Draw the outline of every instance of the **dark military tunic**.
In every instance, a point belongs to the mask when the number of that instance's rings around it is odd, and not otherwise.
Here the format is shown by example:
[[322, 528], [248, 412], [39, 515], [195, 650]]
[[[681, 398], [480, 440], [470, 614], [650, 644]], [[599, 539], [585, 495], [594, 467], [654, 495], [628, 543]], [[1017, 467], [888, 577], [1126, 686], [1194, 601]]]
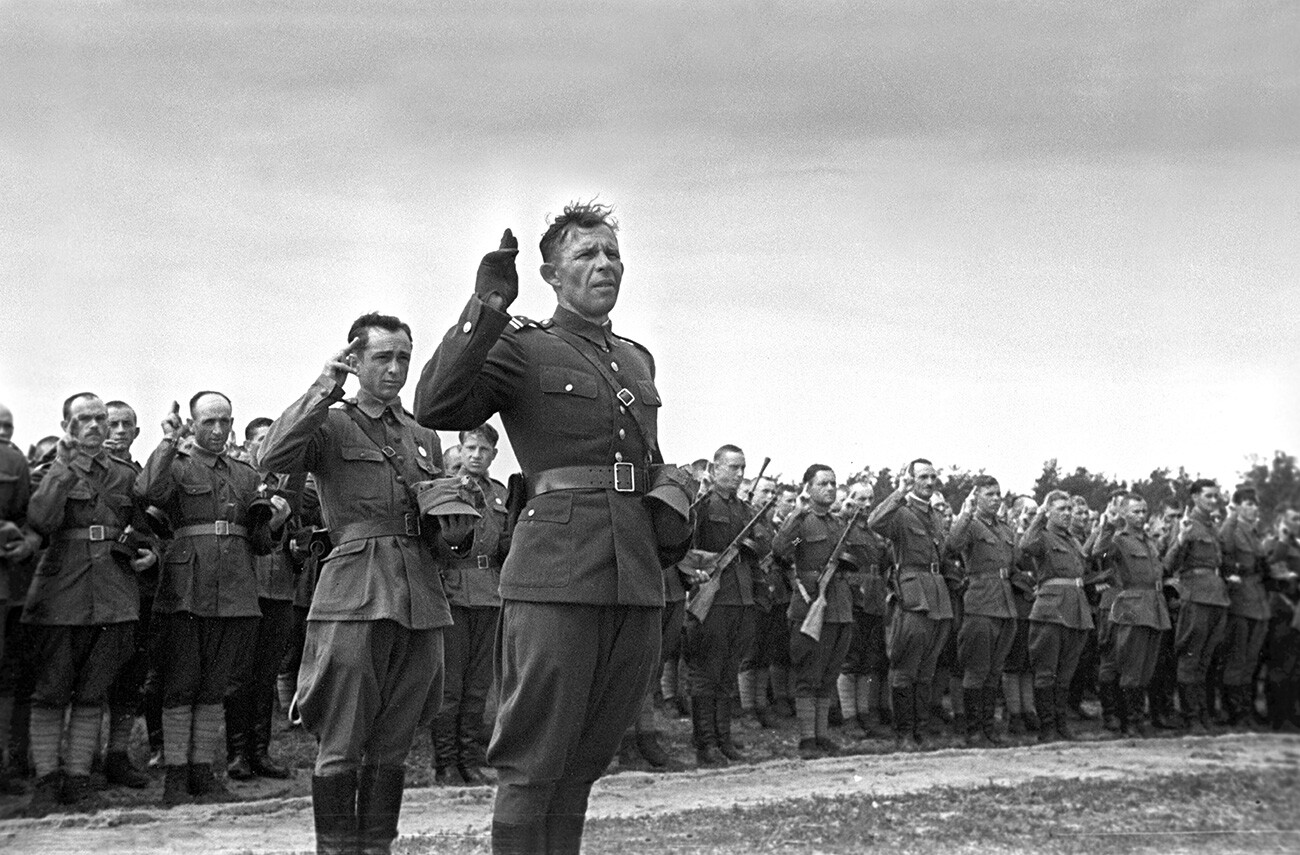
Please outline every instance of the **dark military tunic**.
[[[638, 491], [584, 488], [554, 490], [533, 495], [520, 515], [501, 577], [501, 708], [487, 760], [500, 771], [494, 820], [524, 826], [585, 813], [588, 792], [614, 755], [623, 734], [634, 721], [659, 660], [664, 584], [650, 513]], [[415, 411], [420, 423], [438, 429], [468, 431], [498, 412], [525, 477], [535, 487], [539, 474], [559, 468], [592, 467], [614, 473], [616, 464], [641, 468], [658, 461], [657, 415], [661, 402], [654, 380], [654, 360], [645, 348], [560, 306], [549, 321], [534, 323], [511, 318], [473, 296], [424, 369], [416, 392]]]
[[1144, 687], [1151, 682], [1158, 657], [1162, 634], [1172, 628], [1162, 589], [1162, 571], [1156, 545], [1143, 530], [1116, 529], [1105, 517], [1097, 537], [1091, 544], [1090, 555], [1104, 562], [1114, 586], [1107, 617], [1114, 631], [1113, 653], [1116, 676], [1121, 687], [1127, 689]]
[[1178, 682], [1185, 685], [1195, 685], [1206, 682], [1211, 662], [1224, 637], [1227, 621], [1227, 608], [1230, 602], [1225, 581], [1221, 576], [1222, 552], [1219, 540], [1209, 515], [1197, 510], [1192, 512], [1187, 527], [1175, 535], [1164, 557], [1165, 569], [1177, 579], [1180, 604], [1174, 635]]
[[1041, 523], [1032, 526], [1021, 539], [1020, 547], [1022, 554], [1036, 562], [1037, 592], [1030, 614], [1030, 656], [1036, 688], [1069, 686], [1087, 641], [1087, 633], [1094, 628], [1091, 610], [1082, 585], [1085, 571], [1085, 562], [1081, 546], [1071, 534], [1058, 532]]
[[990, 520], [975, 514], [962, 513], [956, 519], [945, 543], [945, 551], [961, 557], [966, 588], [963, 597], [963, 616], [957, 638], [959, 660], [962, 667], [964, 689], [999, 686], [1003, 668], [1015, 637], [1016, 602], [1010, 579], [1017, 559], [1015, 534], [1009, 525], [995, 517]]

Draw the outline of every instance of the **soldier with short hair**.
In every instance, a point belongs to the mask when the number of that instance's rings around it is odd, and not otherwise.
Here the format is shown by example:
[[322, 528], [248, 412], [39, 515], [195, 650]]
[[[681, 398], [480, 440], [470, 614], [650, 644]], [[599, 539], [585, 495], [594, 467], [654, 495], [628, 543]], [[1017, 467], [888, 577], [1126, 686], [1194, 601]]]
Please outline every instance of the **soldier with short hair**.
[[[105, 451], [108, 412], [101, 398], [91, 393], [77, 393], [64, 401], [62, 426], [66, 434], [59, 441], [53, 461], [37, 470], [26, 521], [49, 541], [28, 593], [22, 621], [31, 628], [35, 660], [41, 664], [32, 698], [30, 737], [37, 784], [28, 812], [39, 817], [59, 803], [75, 804], [90, 795], [90, 766], [100, 742], [102, 710], [117, 672], [133, 653], [139, 596], [136, 574], [156, 562], [157, 556], [128, 537], [136, 520], [135, 469]], [[60, 752], [65, 715], [68, 719], [66, 750]]]
[[1253, 725], [1255, 717], [1255, 675], [1268, 631], [1270, 612], [1264, 581], [1266, 570], [1262, 540], [1257, 528], [1260, 513], [1257, 492], [1252, 488], [1241, 488], [1234, 491], [1227, 517], [1219, 529], [1229, 600], [1223, 647], [1222, 695], [1229, 726]]
[[195, 800], [220, 801], [230, 796], [212, 772], [224, 718], [224, 698], [233, 675], [255, 640], [260, 613], [253, 555], [269, 553], [273, 545], [272, 531], [282, 528], [289, 515], [289, 504], [282, 499], [264, 516], [258, 518], [253, 510], [260, 482], [256, 468], [227, 454], [227, 442], [232, 426], [232, 407], [228, 396], [216, 391], [199, 391], [189, 401], [190, 419], [182, 420], [177, 402], [162, 422], [164, 437], [136, 480], [137, 492], [167, 515], [173, 535], [167, 546], [153, 609], [159, 628], [156, 650], [162, 697], [165, 763], [164, 804], [175, 805]]
[[[14, 425], [12, 411], [0, 404], [0, 662], [6, 662], [6, 670], [13, 670], [5, 658], [6, 644], [9, 635], [18, 630], [17, 621], [21, 614], [23, 591], [9, 588], [18, 567], [28, 562], [40, 548], [41, 536], [27, 525], [27, 512], [31, 486], [31, 475], [26, 457], [11, 441]], [[0, 686], [0, 753], [8, 746], [15, 704], [11, 686]], [[10, 777], [10, 767], [0, 761], [0, 793], [16, 795], [23, 792], [21, 784]], [[11, 607], [15, 612], [11, 623], [10, 614]]]

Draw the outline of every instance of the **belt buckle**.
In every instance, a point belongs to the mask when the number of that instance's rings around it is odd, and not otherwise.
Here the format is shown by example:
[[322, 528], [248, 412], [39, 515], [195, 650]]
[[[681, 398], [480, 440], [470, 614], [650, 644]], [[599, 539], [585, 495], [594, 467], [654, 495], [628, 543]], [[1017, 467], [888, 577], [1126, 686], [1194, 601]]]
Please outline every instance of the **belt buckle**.
[[230, 522], [223, 520], [214, 521], [214, 534], [221, 536], [230, 536]]
[[1009, 568], [999, 568], [999, 577], [1004, 580], [1010, 579], [1010, 573]]
[[929, 566], [929, 572], [933, 575], [940, 575], [941, 572], [939, 564], [936, 562], [931, 562]]
[[1083, 579], [1082, 577], [1078, 577], [1074, 579], [1075, 587], [1080, 588], [1084, 587]]
[[412, 537], [418, 537], [421, 533], [421, 525], [419, 515], [408, 512], [404, 516], [406, 535]]
[[488, 556], [484, 555], [479, 555], [477, 558], [477, 565], [479, 570], [487, 570], [490, 566], [490, 560]]
[[636, 401], [634, 394], [626, 388], [621, 388], [616, 395], [617, 399], [625, 406], [630, 406]]
[[635, 469], [633, 464], [628, 462], [620, 462], [614, 464], [614, 490], [617, 492], [635, 492]]
[[388, 445], [383, 445], [380, 450], [386, 458], [393, 459], [396, 455], [396, 450]]
[[89, 540], [96, 542], [106, 540], [106, 533], [105, 526], [96, 524], [88, 527], [89, 535]]

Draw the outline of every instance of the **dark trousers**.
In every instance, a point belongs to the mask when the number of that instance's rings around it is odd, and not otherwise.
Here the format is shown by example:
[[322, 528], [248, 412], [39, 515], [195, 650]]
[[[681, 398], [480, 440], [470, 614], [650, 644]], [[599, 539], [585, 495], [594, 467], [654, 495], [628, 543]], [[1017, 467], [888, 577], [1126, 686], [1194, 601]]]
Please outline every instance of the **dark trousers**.
[[895, 614], [889, 630], [888, 639], [890, 685], [896, 687], [903, 688], [916, 684], [928, 686], [933, 682], [939, 657], [951, 631], [952, 620], [948, 619], [936, 620], [931, 618], [924, 612], [899, 610]]
[[411, 630], [390, 619], [367, 621], [309, 621], [297, 689], [297, 707], [305, 729], [317, 736], [318, 748], [315, 776], [351, 774], [366, 766], [402, 766], [418, 728], [431, 726], [442, 697], [443, 628]]
[[788, 629], [784, 605], [775, 605], [767, 610], [754, 608], [754, 629], [751, 642], [741, 660], [740, 670], [763, 670], [771, 666], [788, 667], [790, 663]]
[[159, 628], [154, 652], [160, 680], [162, 709], [222, 704], [236, 669], [255, 639], [259, 617], [222, 618], [216, 617], [199, 617], [187, 612], [154, 615]]
[[442, 704], [433, 725], [434, 764], [438, 768], [482, 765], [482, 752], [480, 742], [487, 696], [493, 679], [492, 654], [500, 612], [498, 607], [471, 608], [452, 604], [451, 609], [453, 625], [444, 629], [444, 678]]
[[753, 633], [753, 610], [742, 605], [714, 605], [703, 622], [692, 616], [687, 618], [685, 629], [684, 657], [688, 667], [689, 694], [693, 696], [715, 697], [728, 696], [736, 682], [742, 653], [749, 646]]
[[134, 649], [135, 620], [100, 626], [68, 626], [30, 625], [33, 654], [40, 666], [30, 701], [40, 706], [62, 708], [72, 704], [79, 706], [100, 706], [108, 700], [109, 690], [120, 668], [130, 657]]
[[495, 657], [501, 698], [497, 721], [486, 759], [499, 772], [493, 822], [519, 826], [536, 826], [550, 816], [584, 816], [590, 789], [614, 757], [622, 736], [636, 719], [660, 658], [661, 608], [507, 601], [502, 607]]
[[999, 688], [1003, 669], [1015, 637], [1016, 623], [1015, 618], [999, 618], [968, 614], [964, 615], [962, 625], [958, 632], [959, 663], [963, 673], [962, 684], [964, 689], [989, 688]]
[[1174, 635], [1174, 642], [1177, 665], [1178, 682], [1182, 684], [1194, 684], [1207, 682], [1210, 664], [1221, 643], [1226, 629], [1227, 607], [1190, 602], [1181, 603]]
[[1163, 632], [1148, 626], [1112, 625], [1113, 654], [1115, 669], [1120, 687], [1125, 689], [1144, 688], [1151, 682], [1159, 656]]
[[1241, 686], [1251, 684], [1268, 634], [1268, 621], [1252, 619], [1238, 615], [1229, 615], [1226, 624], [1223, 646], [1223, 670], [1222, 683], [1226, 686]]
[[836, 696], [836, 683], [849, 649], [853, 627], [852, 623], [823, 623], [820, 640], [814, 640], [800, 631], [803, 620], [789, 620], [791, 660], [795, 678], [794, 694], [798, 698], [831, 698]]
[[1031, 666], [1034, 676], [1035, 688], [1054, 687], [1068, 690], [1089, 635], [1089, 630], [1071, 628], [1059, 624], [1031, 621], [1029, 643]]
[[292, 629], [293, 611], [292, 601], [258, 598], [262, 617], [258, 619], [254, 643], [249, 645], [231, 680], [231, 685], [224, 700], [228, 757], [232, 759], [239, 754], [265, 752], [268, 745], [275, 702], [275, 682], [285, 647]]
[[854, 620], [849, 649], [840, 673], [858, 676], [884, 675], [888, 669], [885, 634], [886, 630], [886, 616], [869, 614], [856, 609], [853, 611]]
[[309, 607], [294, 605], [292, 623], [290, 632], [281, 661], [279, 671], [280, 675], [289, 675], [296, 679], [301, 664], [305, 640]]

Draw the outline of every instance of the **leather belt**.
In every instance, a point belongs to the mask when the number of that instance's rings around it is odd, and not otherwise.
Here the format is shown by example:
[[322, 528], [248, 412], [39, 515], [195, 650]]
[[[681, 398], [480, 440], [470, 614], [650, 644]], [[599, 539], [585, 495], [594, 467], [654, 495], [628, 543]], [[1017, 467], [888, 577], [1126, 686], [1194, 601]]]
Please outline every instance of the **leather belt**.
[[1007, 568], [996, 568], [996, 569], [977, 572], [969, 574], [972, 578], [987, 577], [999, 578], [1005, 580], [1010, 579], [1011, 571]]
[[178, 538], [212, 535], [223, 537], [234, 537], [247, 538], [248, 534], [245, 526], [220, 520], [208, 523], [189, 525], [174, 529], [173, 538]]
[[330, 530], [335, 547], [345, 542], [390, 536], [407, 537], [419, 537], [422, 531], [420, 514], [411, 512], [398, 516], [346, 524]]
[[937, 562], [926, 565], [908, 565], [900, 568], [899, 575], [900, 579], [904, 578], [904, 574], [927, 573], [933, 575], [942, 575], [942, 566]]
[[1218, 576], [1218, 572], [1217, 568], [1209, 567], [1194, 567], [1183, 569], [1179, 575], [1199, 576], [1212, 575]]
[[649, 489], [649, 470], [629, 463], [621, 462], [606, 466], [578, 466], [554, 468], [537, 473], [528, 479], [529, 497], [560, 490], [587, 489], [611, 490], [626, 493], [644, 493]]
[[1040, 586], [1067, 587], [1084, 588], [1084, 582], [1082, 577], [1066, 578], [1058, 577], [1040, 581]]
[[99, 542], [109, 540], [116, 540], [123, 532], [122, 528], [100, 525], [93, 525], [85, 528], [65, 529], [58, 532], [54, 539], [61, 541], [84, 541]]

